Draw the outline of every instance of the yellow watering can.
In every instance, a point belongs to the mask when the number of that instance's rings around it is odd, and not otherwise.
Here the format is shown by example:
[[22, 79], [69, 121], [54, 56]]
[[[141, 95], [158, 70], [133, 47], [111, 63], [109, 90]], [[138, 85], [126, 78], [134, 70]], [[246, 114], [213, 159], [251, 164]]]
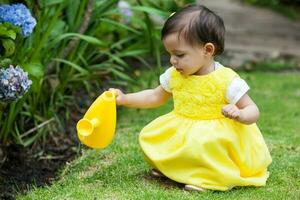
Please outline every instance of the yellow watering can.
[[83, 118], [79, 120], [76, 127], [78, 136], [81, 142], [86, 145], [92, 148], [105, 148], [111, 143], [115, 133], [116, 121], [116, 93], [111, 91], [105, 91], [94, 101], [87, 111]]

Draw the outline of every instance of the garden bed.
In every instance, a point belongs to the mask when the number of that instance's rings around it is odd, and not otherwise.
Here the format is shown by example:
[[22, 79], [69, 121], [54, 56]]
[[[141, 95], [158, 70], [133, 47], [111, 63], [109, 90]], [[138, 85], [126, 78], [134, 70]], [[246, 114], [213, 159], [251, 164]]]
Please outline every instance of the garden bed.
[[41, 144], [37, 144], [30, 148], [26, 148], [20, 145], [11, 145], [5, 148], [6, 159], [1, 167], [0, 174], [0, 199], [14, 199], [17, 192], [18, 193], [24, 193], [33, 188], [34, 187], [38, 187], [50, 184], [54, 181], [58, 171], [67, 162], [74, 159], [77, 154], [79, 148], [78, 140], [71, 134], [60, 134], [59, 136], [51, 138], [46, 142], [44, 148]]

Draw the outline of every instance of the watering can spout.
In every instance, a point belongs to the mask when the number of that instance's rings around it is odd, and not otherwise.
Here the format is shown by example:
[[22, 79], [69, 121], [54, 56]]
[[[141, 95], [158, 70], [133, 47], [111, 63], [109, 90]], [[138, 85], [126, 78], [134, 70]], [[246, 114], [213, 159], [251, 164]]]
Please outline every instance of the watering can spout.
[[111, 143], [114, 136], [116, 124], [116, 94], [110, 91], [106, 91], [100, 95], [92, 104], [87, 111], [83, 118], [79, 120], [76, 127], [77, 129], [77, 135], [81, 142], [88, 146], [92, 148], [104, 148]]
[[91, 120], [83, 118], [84, 119], [79, 120], [77, 124], [77, 128], [78, 134], [79, 135], [82, 137], [87, 137], [91, 135], [96, 127], [99, 125], [99, 119], [95, 118], [91, 119]]

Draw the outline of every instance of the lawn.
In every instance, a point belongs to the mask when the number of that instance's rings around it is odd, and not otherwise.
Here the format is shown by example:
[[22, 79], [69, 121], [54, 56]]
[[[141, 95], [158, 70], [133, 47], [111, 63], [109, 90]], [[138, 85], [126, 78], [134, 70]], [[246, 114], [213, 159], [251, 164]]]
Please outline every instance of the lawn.
[[273, 162], [269, 168], [270, 174], [266, 187], [257, 188], [253, 187], [237, 188], [227, 192], [215, 192], [211, 191], [204, 193], [190, 192], [184, 191], [182, 186], [169, 180], [153, 178], [149, 173], [150, 168], [144, 161], [138, 143], [138, 135], [143, 126], [156, 117], [168, 112], [172, 109], [172, 101], [164, 106], [157, 109], [147, 110], [125, 109], [119, 110], [116, 136], [112, 144], [104, 150], [96, 150], [84, 149], [82, 155], [72, 162], [67, 164], [61, 171], [58, 180], [50, 186], [42, 188], [35, 188], [26, 195], [20, 194], [16, 199], [85, 199], [202, 199], [258, 199], [287, 199], [291, 200], [300, 198], [300, 133], [300, 89], [299, 84], [300, 74], [294, 73], [273, 73], [254, 72], [241, 74], [247, 81], [252, 89], [250, 94], [260, 108], [261, 114], [258, 124], [263, 134], [272, 156]]

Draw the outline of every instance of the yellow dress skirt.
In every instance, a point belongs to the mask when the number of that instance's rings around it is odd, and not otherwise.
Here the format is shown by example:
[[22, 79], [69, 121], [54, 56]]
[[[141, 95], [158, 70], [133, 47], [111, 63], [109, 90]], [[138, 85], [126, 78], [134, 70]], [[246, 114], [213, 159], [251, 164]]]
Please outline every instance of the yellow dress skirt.
[[174, 110], [167, 114], [159, 117], [143, 128], [139, 137], [139, 141], [146, 160], [152, 167], [157, 169], [167, 177], [177, 182], [193, 185], [208, 189], [225, 191], [236, 186], [264, 186], [269, 175], [267, 168], [272, 159], [259, 129], [256, 124], [246, 125], [224, 117], [221, 113], [222, 107], [228, 103], [225, 97], [227, 85], [236, 74], [228, 68], [224, 68], [215, 71], [210, 74], [203, 76], [183, 76], [174, 70], [172, 74], [170, 82], [174, 101]]

